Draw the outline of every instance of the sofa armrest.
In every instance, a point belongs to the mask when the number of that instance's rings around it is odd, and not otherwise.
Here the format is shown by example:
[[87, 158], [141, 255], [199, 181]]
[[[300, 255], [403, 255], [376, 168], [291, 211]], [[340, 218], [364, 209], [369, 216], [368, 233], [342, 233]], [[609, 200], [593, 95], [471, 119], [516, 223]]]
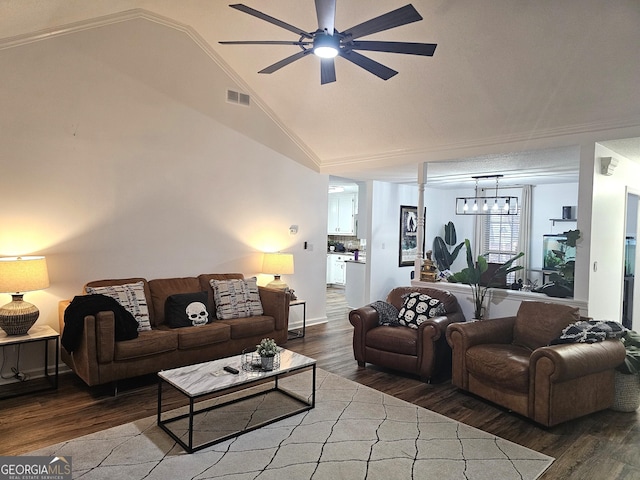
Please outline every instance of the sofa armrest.
[[516, 317], [507, 317], [470, 322], [454, 323], [447, 327], [446, 337], [448, 342], [452, 348], [460, 348], [465, 351], [471, 346], [488, 343], [498, 344], [499, 343], [511, 343], [513, 336], [513, 329]]
[[548, 376], [548, 382], [558, 383], [591, 374], [613, 369], [621, 364], [624, 360], [626, 352], [623, 343], [616, 339], [589, 344], [583, 343], [576, 343], [547, 346], [536, 349], [530, 357], [531, 377], [537, 382]]
[[379, 316], [377, 311], [369, 305], [367, 305], [350, 311], [349, 316], [349, 322], [354, 326], [353, 337], [353, 346], [354, 356], [359, 365], [363, 366], [365, 361], [365, 339], [368, 331], [379, 326]]
[[424, 337], [428, 337], [432, 341], [436, 341], [446, 334], [448, 326], [453, 323], [465, 323], [465, 318], [462, 312], [456, 312], [454, 313], [429, 319], [420, 324], [418, 330], [419, 339], [417, 340], [421, 343]]
[[452, 384], [467, 391], [468, 389], [469, 377], [466, 367], [466, 352], [471, 346], [488, 343], [511, 343], [513, 335], [513, 328], [516, 316], [462, 323], [452, 323], [447, 327], [446, 338], [452, 350]]
[[357, 309], [351, 310], [349, 314], [349, 321], [363, 337], [369, 329], [370, 330], [379, 326], [379, 314], [374, 308], [369, 305], [367, 305]]
[[288, 291], [264, 287], [259, 287], [260, 298], [265, 316], [266, 315], [271, 316], [275, 319], [275, 327], [277, 331], [288, 330], [289, 306], [291, 294]]

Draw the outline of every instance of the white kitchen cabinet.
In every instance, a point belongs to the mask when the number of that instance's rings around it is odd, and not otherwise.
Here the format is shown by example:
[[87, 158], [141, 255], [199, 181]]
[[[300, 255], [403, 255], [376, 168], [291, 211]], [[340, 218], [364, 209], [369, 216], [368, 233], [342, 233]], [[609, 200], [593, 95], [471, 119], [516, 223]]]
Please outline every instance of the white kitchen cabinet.
[[328, 235], [342, 235], [351, 236], [356, 234], [355, 216], [357, 196], [352, 193], [335, 193], [329, 194], [328, 207]]
[[346, 266], [345, 261], [349, 259], [354, 260], [354, 254], [327, 254], [327, 283], [329, 284], [345, 286], [346, 280]]

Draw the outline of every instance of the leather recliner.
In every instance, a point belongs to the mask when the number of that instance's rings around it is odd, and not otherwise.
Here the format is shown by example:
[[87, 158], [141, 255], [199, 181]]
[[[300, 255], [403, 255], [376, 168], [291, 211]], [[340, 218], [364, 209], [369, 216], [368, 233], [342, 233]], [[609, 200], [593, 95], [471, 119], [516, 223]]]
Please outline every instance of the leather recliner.
[[464, 322], [465, 318], [454, 295], [447, 291], [425, 287], [400, 287], [392, 289], [385, 301], [400, 309], [404, 301], [404, 295], [414, 292], [424, 293], [441, 301], [445, 307], [446, 315], [432, 318], [422, 323], [415, 329], [404, 326], [388, 326], [380, 325], [378, 312], [370, 305], [353, 310], [349, 314], [350, 323], [354, 326], [353, 339], [354, 356], [359, 366], [364, 367], [367, 362], [373, 364], [417, 375], [424, 381], [430, 382], [432, 379], [438, 381], [449, 378], [451, 370], [451, 350], [446, 340], [445, 335], [447, 326], [454, 322]]
[[516, 316], [449, 325], [445, 336], [452, 348], [452, 384], [531, 419], [544, 426], [551, 426], [610, 407], [614, 396], [614, 369], [625, 359], [625, 348], [619, 340], [611, 339], [595, 343], [577, 343], [548, 345], [561, 335], [563, 328], [581, 319], [577, 308], [565, 305], [544, 302], [526, 301], [521, 303]]

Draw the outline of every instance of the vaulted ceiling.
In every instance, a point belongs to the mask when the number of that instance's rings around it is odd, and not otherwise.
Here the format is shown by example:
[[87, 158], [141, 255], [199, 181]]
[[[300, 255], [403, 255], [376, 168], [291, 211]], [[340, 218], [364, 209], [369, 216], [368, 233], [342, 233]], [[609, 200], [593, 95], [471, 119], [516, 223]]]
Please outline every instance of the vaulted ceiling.
[[[370, 40], [438, 43], [434, 57], [365, 52], [367, 56], [399, 72], [386, 82], [341, 58], [336, 59], [336, 82], [320, 85], [320, 60], [311, 54], [267, 76], [256, 72], [300, 50], [298, 46], [219, 45], [222, 40], [299, 40], [293, 33], [234, 9], [219, 0], [0, 0], [0, 39], [8, 41], [46, 33], [80, 22], [139, 8], [194, 31], [215, 58], [237, 82], [240, 90], [253, 96], [306, 156], [306, 163], [321, 172], [354, 178], [378, 178], [404, 182], [416, 177], [418, 162], [454, 161], [446, 168], [439, 164], [436, 173], [462, 175], [461, 170], [470, 172], [470, 165], [485, 173], [491, 168], [518, 173], [532, 166], [531, 151], [543, 150], [538, 168], [542, 173], [576, 171], [575, 161], [568, 161], [567, 151], [584, 141], [600, 141], [621, 154], [640, 161], [640, 54], [640, 3], [636, 0], [577, 0], [532, 2], [524, 0], [412, 0], [423, 20], [366, 37]], [[243, 0], [246, 5], [310, 32], [318, 28], [313, 0]], [[338, 0], [335, 24], [339, 31], [405, 5], [403, 0]]]

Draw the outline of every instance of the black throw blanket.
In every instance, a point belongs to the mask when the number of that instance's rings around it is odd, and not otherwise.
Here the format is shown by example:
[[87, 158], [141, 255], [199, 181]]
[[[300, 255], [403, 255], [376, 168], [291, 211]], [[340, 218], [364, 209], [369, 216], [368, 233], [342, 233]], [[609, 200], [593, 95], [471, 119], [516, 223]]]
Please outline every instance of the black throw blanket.
[[65, 326], [61, 340], [62, 345], [66, 351], [70, 353], [77, 349], [82, 336], [85, 316], [90, 315], [95, 315], [99, 312], [104, 311], [113, 311], [115, 318], [115, 341], [135, 339], [138, 335], [138, 323], [134, 316], [112, 297], [100, 294], [76, 296], [65, 310], [64, 317]]

